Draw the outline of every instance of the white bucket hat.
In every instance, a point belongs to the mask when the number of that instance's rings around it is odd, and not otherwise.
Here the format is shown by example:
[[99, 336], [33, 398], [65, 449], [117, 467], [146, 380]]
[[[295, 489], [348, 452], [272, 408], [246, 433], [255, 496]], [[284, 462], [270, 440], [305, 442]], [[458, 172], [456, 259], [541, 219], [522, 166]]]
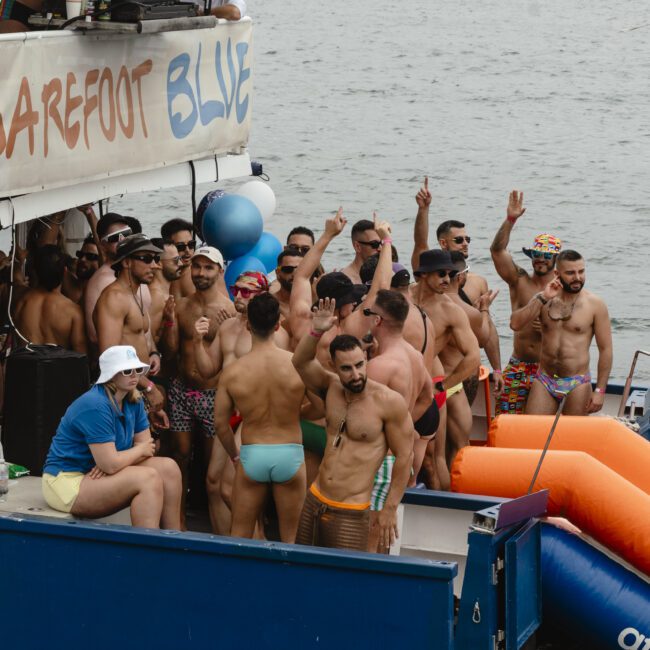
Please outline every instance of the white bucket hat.
[[124, 370], [143, 368], [145, 373], [149, 370], [149, 365], [142, 362], [138, 357], [134, 347], [127, 345], [113, 346], [105, 350], [99, 357], [100, 375], [96, 382], [98, 385], [109, 381], [118, 373]]

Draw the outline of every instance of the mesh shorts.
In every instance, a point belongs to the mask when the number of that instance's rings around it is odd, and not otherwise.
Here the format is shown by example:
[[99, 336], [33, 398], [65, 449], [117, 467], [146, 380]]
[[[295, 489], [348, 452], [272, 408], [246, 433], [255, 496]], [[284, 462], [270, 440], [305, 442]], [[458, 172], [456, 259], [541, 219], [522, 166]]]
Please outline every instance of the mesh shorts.
[[170, 430], [176, 432], [193, 431], [195, 426], [207, 437], [214, 437], [214, 406], [216, 390], [212, 389], [201, 390], [188, 387], [179, 377], [171, 380], [167, 397], [169, 410]]

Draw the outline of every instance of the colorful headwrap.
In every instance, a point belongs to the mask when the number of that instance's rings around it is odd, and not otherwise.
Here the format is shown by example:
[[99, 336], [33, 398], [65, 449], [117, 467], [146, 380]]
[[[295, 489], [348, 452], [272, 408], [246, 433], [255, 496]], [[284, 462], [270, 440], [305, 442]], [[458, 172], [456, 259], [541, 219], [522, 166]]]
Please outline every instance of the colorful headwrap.
[[265, 292], [269, 290], [269, 283], [267, 277], [263, 273], [255, 271], [245, 271], [239, 275], [236, 281], [237, 284], [245, 284], [250, 289]]
[[541, 234], [534, 238], [534, 243], [532, 248], [522, 248], [522, 250], [527, 256], [531, 257], [531, 253], [535, 251], [543, 253], [547, 253], [558, 254], [561, 250], [561, 246], [562, 244], [561, 239], [550, 234]]

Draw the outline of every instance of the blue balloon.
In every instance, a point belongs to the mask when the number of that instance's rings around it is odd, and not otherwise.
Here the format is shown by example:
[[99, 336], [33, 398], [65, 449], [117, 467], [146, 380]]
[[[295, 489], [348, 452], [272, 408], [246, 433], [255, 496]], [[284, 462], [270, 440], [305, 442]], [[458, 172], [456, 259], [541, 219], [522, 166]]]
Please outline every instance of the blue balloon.
[[249, 255], [245, 255], [233, 260], [227, 265], [224, 276], [225, 283], [232, 300], [234, 298], [230, 292], [230, 287], [234, 285], [238, 277], [245, 271], [258, 271], [256, 272], [267, 273], [263, 263], [255, 257]]
[[197, 209], [197, 217], [201, 223], [205, 212], [210, 204], [214, 201], [219, 199], [226, 195], [226, 192], [220, 189], [216, 189], [207, 193], [201, 200]]
[[265, 266], [266, 272], [269, 273], [277, 267], [277, 257], [283, 249], [281, 242], [272, 234], [268, 232], [263, 232], [257, 243], [247, 254], [260, 260]]
[[263, 228], [263, 220], [259, 210], [252, 201], [244, 197], [232, 194], [224, 196], [211, 202], [205, 210], [202, 229], [204, 238], [209, 245], [218, 248], [226, 260], [232, 260], [247, 254], [255, 245], [261, 236]]

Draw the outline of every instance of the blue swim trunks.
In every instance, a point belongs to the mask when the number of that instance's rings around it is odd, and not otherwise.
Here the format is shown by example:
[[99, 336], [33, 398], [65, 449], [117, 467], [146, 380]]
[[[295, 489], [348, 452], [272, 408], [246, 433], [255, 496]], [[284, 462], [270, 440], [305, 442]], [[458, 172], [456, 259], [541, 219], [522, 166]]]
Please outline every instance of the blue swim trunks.
[[302, 444], [252, 444], [240, 446], [240, 461], [247, 477], [254, 481], [262, 483], [284, 483], [293, 478], [300, 468], [304, 461], [304, 450]]

